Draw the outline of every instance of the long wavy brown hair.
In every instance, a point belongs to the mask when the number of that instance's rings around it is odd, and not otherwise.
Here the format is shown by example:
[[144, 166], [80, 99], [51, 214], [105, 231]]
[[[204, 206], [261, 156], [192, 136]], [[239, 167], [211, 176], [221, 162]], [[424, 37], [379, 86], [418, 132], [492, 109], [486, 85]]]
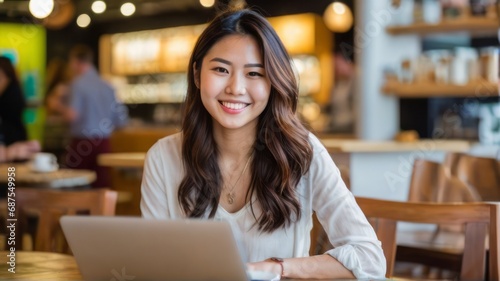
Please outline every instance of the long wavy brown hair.
[[302, 176], [308, 172], [312, 156], [312, 149], [308, 139], [309, 133], [295, 115], [298, 97], [298, 85], [292, 69], [290, 58], [278, 36], [267, 20], [252, 10], [245, 9], [222, 13], [213, 20], [200, 36], [195, 46], [189, 63], [187, 96], [184, 106], [182, 126], [182, 153], [185, 176], [180, 185], [178, 193], [178, 199], [183, 210], [189, 217], [203, 217], [209, 210], [209, 217], [214, 217], [218, 207], [223, 182], [218, 162], [218, 151], [213, 135], [212, 118], [202, 104], [200, 92], [195, 83], [195, 73], [199, 74], [204, 57], [211, 47], [226, 36], [234, 34], [252, 36], [259, 44], [263, 58], [265, 71], [271, 82], [271, 90], [268, 104], [259, 117], [251, 167], [251, 180], [250, 187], [246, 195], [246, 199], [255, 197], [263, 212], [256, 220], [261, 231], [268, 232], [287, 226], [301, 216], [301, 208], [296, 192], [297, 185]]

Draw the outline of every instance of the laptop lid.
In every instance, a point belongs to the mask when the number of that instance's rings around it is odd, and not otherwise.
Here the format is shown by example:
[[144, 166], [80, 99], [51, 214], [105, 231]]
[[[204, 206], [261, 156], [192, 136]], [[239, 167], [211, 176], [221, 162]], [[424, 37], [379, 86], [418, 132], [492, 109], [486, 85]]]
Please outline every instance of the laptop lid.
[[220, 221], [184, 220], [150, 220], [134, 217], [74, 216], [63, 216], [61, 220], [61, 226], [78, 265], [82, 275], [85, 280], [190, 280], [246, 281], [247, 277], [244, 264], [238, 251], [237, 245], [229, 223]]

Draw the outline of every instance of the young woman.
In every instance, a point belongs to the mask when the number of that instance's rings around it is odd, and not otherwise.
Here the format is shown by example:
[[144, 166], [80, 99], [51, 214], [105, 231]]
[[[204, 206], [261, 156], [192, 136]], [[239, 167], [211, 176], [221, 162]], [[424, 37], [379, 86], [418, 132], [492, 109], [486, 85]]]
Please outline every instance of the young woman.
[[[249, 269], [271, 271], [292, 278], [381, 278], [385, 276], [385, 260], [377, 237], [342, 180], [339, 171], [321, 142], [303, 127], [295, 114], [299, 89], [290, 62], [290, 58], [278, 36], [265, 18], [250, 10], [241, 10], [222, 14], [212, 21], [196, 42], [188, 69], [188, 87], [181, 133], [161, 139], [148, 152], [143, 176], [141, 210], [145, 218], [167, 219], [184, 218], [202, 218], [230, 221], [240, 229], [247, 256]], [[313, 210], [315, 211], [335, 248], [322, 255], [308, 257]]]

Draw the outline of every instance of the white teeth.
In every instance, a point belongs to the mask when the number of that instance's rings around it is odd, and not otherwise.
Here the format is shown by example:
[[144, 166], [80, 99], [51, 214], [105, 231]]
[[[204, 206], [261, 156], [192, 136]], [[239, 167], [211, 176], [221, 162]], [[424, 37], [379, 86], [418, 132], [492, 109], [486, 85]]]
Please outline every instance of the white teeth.
[[236, 103], [224, 102], [223, 100], [222, 105], [226, 107], [234, 110], [238, 110], [243, 108], [247, 106], [246, 104], [242, 103]]

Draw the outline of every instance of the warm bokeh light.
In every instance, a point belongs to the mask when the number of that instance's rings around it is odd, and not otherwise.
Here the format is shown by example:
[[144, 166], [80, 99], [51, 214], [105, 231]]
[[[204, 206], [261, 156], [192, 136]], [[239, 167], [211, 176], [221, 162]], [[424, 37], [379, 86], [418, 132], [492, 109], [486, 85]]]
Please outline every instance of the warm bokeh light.
[[91, 8], [94, 13], [98, 14], [103, 13], [106, 9], [106, 3], [103, 1], [98, 0], [93, 2]]
[[54, 1], [52, 0], [30, 0], [29, 5], [29, 9], [32, 15], [37, 18], [41, 19], [45, 18], [50, 15], [54, 8]]
[[335, 13], [341, 15], [345, 13], [346, 11], [346, 6], [343, 4], [338, 2], [334, 2], [336, 3], [333, 3], [333, 9]]
[[331, 31], [340, 33], [348, 31], [352, 27], [353, 21], [353, 16], [352, 12], [348, 6], [343, 3], [339, 2], [332, 2], [326, 9], [323, 16], [325, 24]]
[[125, 3], [121, 6], [120, 10], [122, 14], [122, 15], [126, 16], [130, 16], [135, 13], [136, 8], [134, 4], [129, 2], [126, 3]]
[[215, 2], [215, 0], [199, 0], [201, 5], [204, 7], [208, 8], [213, 6]]
[[89, 15], [85, 14], [80, 14], [82, 15], [79, 15], [76, 21], [78, 26], [82, 28], [89, 26], [91, 19]]

